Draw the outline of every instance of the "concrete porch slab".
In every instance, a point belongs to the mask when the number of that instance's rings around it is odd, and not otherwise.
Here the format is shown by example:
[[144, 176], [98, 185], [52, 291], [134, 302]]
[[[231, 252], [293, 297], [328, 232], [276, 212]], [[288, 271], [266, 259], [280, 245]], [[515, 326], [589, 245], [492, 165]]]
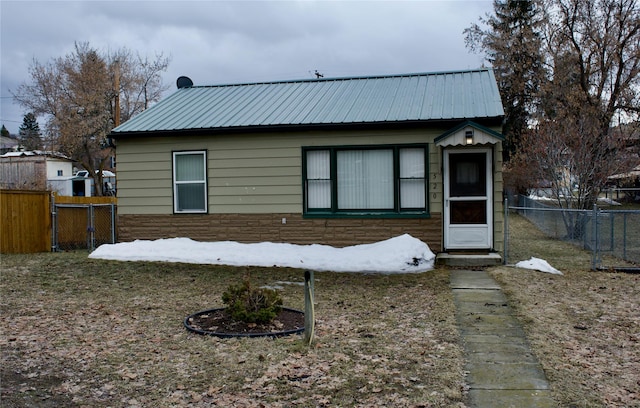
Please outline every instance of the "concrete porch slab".
[[470, 267], [493, 266], [502, 264], [502, 256], [498, 253], [476, 254], [461, 254], [439, 253], [436, 257], [436, 264], [441, 265], [459, 267]]

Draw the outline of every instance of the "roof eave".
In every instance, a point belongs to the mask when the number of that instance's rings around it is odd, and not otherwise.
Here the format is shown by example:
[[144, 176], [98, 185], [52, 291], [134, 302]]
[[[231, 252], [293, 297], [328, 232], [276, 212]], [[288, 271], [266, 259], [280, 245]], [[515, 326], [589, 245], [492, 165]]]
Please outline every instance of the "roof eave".
[[188, 136], [195, 135], [230, 134], [247, 133], [261, 133], [330, 130], [358, 130], [381, 129], [397, 129], [430, 126], [437, 126], [441, 124], [464, 123], [471, 121], [486, 126], [497, 126], [502, 124], [503, 116], [477, 118], [454, 118], [423, 120], [389, 121], [383, 122], [332, 123], [291, 124], [226, 127], [154, 130], [142, 131], [111, 132], [109, 137], [115, 139], [130, 137], [164, 137], [180, 135]]

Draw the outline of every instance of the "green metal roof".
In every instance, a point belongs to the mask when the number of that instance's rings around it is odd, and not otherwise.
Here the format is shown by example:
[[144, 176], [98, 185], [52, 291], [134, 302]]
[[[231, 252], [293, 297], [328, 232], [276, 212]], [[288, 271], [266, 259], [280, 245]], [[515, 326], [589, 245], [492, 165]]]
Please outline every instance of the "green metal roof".
[[463, 119], [500, 118], [504, 113], [496, 81], [492, 69], [366, 77], [337, 78], [187, 87], [180, 89], [165, 99], [113, 130], [113, 137], [129, 133], [165, 132], [187, 130], [254, 128], [266, 128], [270, 127], [413, 122]]

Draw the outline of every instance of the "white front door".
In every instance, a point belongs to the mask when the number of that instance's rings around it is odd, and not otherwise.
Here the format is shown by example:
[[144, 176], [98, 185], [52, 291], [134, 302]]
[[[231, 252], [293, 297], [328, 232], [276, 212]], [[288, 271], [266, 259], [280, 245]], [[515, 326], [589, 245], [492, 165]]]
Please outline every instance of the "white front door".
[[491, 249], [493, 237], [492, 224], [492, 182], [491, 149], [477, 149], [452, 150], [444, 149], [444, 232], [445, 250], [458, 249]]

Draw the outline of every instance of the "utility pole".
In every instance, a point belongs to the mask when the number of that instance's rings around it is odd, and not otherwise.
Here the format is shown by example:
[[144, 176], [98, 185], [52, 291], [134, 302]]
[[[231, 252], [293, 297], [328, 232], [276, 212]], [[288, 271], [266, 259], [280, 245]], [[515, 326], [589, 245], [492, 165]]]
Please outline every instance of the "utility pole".
[[115, 104], [114, 123], [114, 127], [119, 126], [120, 122], [120, 102], [119, 98], [120, 90], [120, 67], [119, 60], [115, 60], [115, 74], [114, 78]]

